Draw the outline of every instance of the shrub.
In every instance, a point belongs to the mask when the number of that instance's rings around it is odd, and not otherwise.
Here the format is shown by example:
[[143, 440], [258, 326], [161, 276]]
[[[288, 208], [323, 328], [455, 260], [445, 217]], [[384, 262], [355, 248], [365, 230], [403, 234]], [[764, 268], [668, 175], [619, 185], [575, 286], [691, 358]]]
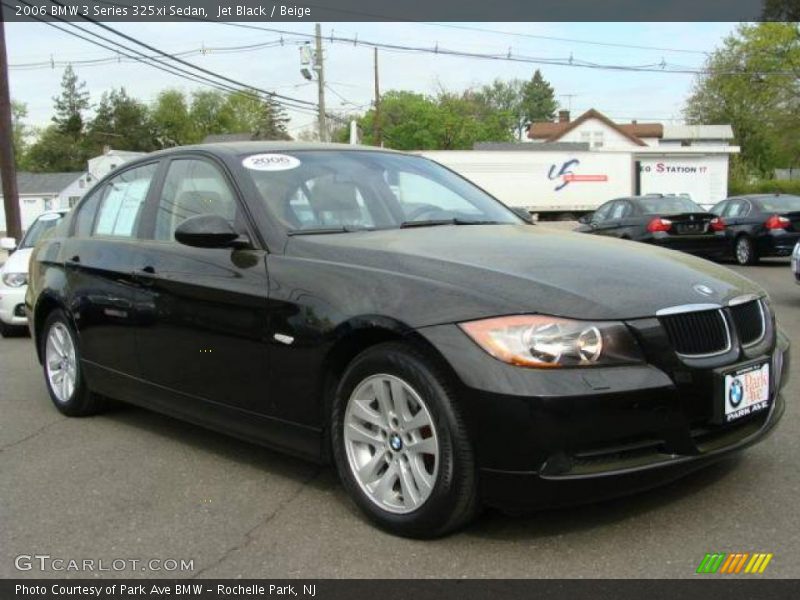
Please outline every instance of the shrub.
[[764, 193], [779, 193], [800, 195], [800, 180], [771, 180], [759, 180], [751, 182], [731, 181], [729, 187], [729, 196]]

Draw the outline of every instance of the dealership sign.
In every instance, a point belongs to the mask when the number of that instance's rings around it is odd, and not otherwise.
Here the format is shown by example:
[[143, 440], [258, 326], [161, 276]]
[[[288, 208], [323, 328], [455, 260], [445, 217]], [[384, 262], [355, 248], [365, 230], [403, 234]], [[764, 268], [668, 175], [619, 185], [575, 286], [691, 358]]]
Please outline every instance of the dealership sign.
[[642, 165], [639, 170], [644, 173], [665, 174], [706, 174], [708, 170], [708, 166], [703, 165], [681, 164], [670, 164], [663, 162], [658, 162], [652, 165]]

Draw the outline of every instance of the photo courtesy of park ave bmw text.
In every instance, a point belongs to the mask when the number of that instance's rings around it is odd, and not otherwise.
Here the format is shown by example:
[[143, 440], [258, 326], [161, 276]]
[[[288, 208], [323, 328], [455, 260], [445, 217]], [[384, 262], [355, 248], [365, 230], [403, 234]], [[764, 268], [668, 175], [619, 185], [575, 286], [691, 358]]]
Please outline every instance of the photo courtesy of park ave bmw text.
[[800, 572], [800, 425], [797, 341], [800, 337], [800, 6], [796, 0], [589, 1], [329, 0], [308, 3], [267, 0], [0, 0], [0, 599], [361, 597], [609, 599], [797, 597]]

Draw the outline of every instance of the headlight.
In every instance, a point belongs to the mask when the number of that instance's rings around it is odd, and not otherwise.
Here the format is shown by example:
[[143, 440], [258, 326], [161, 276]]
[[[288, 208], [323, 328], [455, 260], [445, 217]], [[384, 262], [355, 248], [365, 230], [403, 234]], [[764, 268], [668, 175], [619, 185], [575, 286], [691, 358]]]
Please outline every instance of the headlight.
[[2, 277], [3, 282], [6, 286], [11, 287], [20, 287], [27, 284], [27, 273], [5, 273]]
[[548, 368], [627, 364], [641, 362], [643, 358], [640, 348], [627, 327], [621, 322], [601, 322], [579, 321], [540, 315], [518, 315], [461, 323], [460, 328], [489, 354], [506, 363], [526, 367]]

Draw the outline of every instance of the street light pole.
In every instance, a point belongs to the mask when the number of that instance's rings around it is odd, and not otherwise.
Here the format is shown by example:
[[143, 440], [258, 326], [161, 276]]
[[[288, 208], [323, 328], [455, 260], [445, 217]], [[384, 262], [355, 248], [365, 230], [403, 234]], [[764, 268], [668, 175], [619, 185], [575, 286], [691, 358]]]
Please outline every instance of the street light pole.
[[317, 23], [315, 29], [316, 47], [314, 68], [317, 72], [318, 92], [318, 119], [319, 135], [320, 141], [328, 141], [325, 105], [325, 95], [324, 62], [322, 46], [321, 29], [321, 25]]
[[6, 235], [15, 238], [18, 242], [21, 237], [20, 211], [17, 186], [15, 162], [13, 143], [12, 116], [8, 74], [8, 67], [3, 15], [0, 9], [0, 174], [2, 178], [2, 187], [5, 211]]

